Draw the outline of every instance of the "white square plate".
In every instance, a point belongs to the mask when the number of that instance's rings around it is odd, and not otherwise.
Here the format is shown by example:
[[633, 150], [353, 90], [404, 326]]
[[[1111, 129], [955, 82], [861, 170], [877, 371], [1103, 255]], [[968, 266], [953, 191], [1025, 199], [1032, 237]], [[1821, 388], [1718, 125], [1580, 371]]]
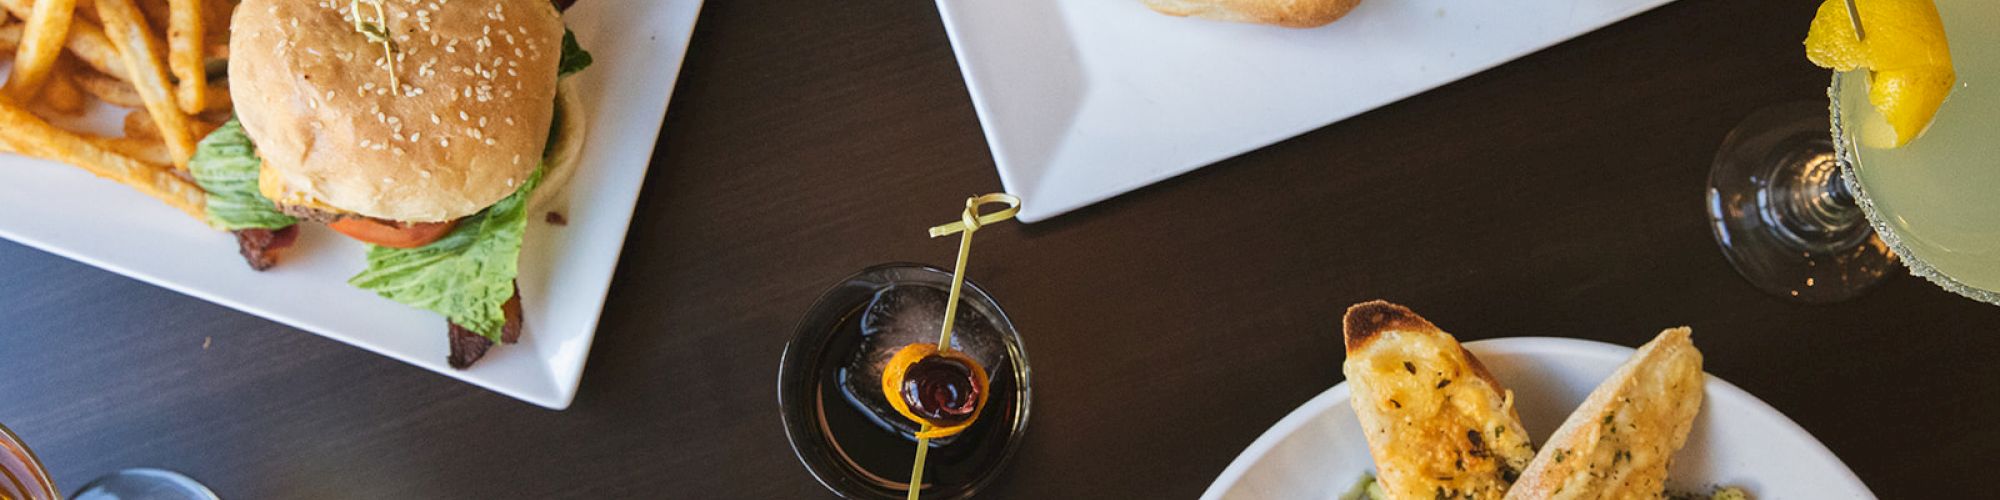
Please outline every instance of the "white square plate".
[[[582, 1], [563, 17], [596, 62], [573, 78], [589, 122], [580, 167], [555, 209], [567, 215], [567, 226], [551, 226], [532, 213], [520, 264], [520, 284], [525, 318], [524, 335], [518, 344], [497, 347], [469, 370], [454, 370], [447, 365], [446, 321], [438, 315], [396, 303], [348, 285], [346, 280], [364, 268], [364, 245], [310, 223], [279, 265], [266, 272], [251, 271], [237, 254], [234, 238], [124, 186], [91, 176], [76, 167], [0, 153], [0, 236], [37, 248], [332, 338], [544, 407], [562, 410], [572, 401], [679, 68], [701, 6], [700, 0], [664, 0], [636, 2]], [[119, 115], [101, 108], [88, 121], [114, 129]]]
[[[1769, 405], [1728, 382], [1709, 375], [1705, 387], [1703, 406], [1684, 447], [1674, 456], [1668, 482], [1670, 490], [1705, 493], [1714, 486], [1743, 487], [1755, 499], [1869, 499], [1876, 498], [1844, 464], [1811, 435]], [[1375, 470], [1367, 442], [1350, 402], [1349, 386], [1343, 382], [1315, 397], [1272, 426], [1233, 461], [1203, 495], [1203, 500], [1334, 499], [1351, 488], [1364, 474]], [[1631, 348], [1577, 339], [1533, 337], [1484, 340], [1464, 344], [1517, 397], [1517, 412], [1536, 443], [1544, 443], [1590, 392], [1635, 352]]]
[[1026, 202], [1018, 217], [1027, 222], [1039, 221], [1358, 114], [1475, 73], [1671, 1], [1667, 0], [1525, 0], [1521, 1], [1365, 0], [1344, 18], [1328, 26], [1303, 30], [1172, 17], [1156, 13], [1134, 0], [936, 0], [1005, 188]]

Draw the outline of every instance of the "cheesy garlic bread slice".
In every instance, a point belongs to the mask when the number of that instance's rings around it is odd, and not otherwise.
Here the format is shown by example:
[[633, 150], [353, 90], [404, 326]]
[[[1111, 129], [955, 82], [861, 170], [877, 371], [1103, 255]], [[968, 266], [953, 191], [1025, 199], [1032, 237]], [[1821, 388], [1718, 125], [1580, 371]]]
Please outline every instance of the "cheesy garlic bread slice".
[[1375, 300], [1350, 307], [1343, 321], [1346, 351], [1343, 369], [1350, 386], [1352, 402], [1376, 463], [1378, 484], [1390, 499], [1500, 499], [1533, 457], [1532, 445], [1513, 407], [1513, 396], [1483, 366], [1450, 335], [1403, 306]]
[[1693, 345], [1687, 327], [1667, 330], [1645, 345], [1594, 390], [1583, 404], [1564, 421], [1507, 496], [1508, 500], [1571, 499], [1658, 499], [1664, 494], [1670, 459], [1684, 444], [1702, 404], [1705, 379], [1702, 369], [1702, 356]]

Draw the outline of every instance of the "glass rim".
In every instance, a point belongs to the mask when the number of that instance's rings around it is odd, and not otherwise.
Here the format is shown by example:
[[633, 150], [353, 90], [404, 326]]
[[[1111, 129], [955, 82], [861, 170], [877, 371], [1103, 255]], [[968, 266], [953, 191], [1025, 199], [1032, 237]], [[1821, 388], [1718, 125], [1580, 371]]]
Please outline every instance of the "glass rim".
[[43, 498], [58, 499], [63, 498], [57, 490], [52, 477], [32, 448], [28, 447], [25, 441], [3, 424], [0, 424], [0, 447], [10, 448], [20, 451], [28, 466], [36, 476], [27, 479], [33, 481], [32, 486], [40, 486]]
[[[1835, 153], [1842, 180], [1853, 194], [1866, 219], [1877, 235], [1914, 275], [1921, 277], [1946, 290], [1981, 302], [2000, 305], [2000, 292], [1987, 290], [1969, 285], [1943, 273], [1917, 255], [1882, 218], [1857, 174], [1858, 150], [1852, 144], [1853, 138], [1847, 131], [1842, 119], [1841, 92], [1843, 80], [1850, 72], [1834, 71], [1828, 89], [1830, 130]], [[1863, 74], [1855, 71], [1856, 76]]]

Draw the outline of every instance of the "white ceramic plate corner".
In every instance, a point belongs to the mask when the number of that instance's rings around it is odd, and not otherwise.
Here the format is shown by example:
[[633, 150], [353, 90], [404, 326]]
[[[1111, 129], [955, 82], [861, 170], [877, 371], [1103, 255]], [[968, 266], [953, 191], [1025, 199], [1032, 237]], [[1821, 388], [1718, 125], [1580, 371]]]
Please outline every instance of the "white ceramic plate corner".
[[1361, 113], [1459, 79], [1664, 4], [1672, 0], [1530, 0], [1503, 2], [1444, 0], [1366, 0], [1344, 18], [1328, 26], [1303, 30], [1172, 17], [1151, 12], [1137, 0], [936, 0], [1005, 189], [1025, 200], [1019, 219], [1033, 223]]
[[[1834, 455], [1798, 425], [1767, 404], [1730, 383], [1711, 375], [1707, 379], [1702, 410], [1684, 448], [1675, 455], [1669, 486], [1676, 491], [1704, 491], [1716, 485], [1740, 486], [1759, 499], [1874, 499], [1873, 493]], [[1205, 500], [1332, 499], [1347, 491], [1364, 474], [1374, 470], [1368, 447], [1349, 400], [1349, 387], [1344, 381], [1313, 398], [1268, 429], [1228, 466], [1201, 497]], [[1599, 342], [1566, 338], [1526, 337], [1474, 341], [1465, 345], [1518, 397], [1517, 408], [1526, 427], [1540, 445], [1595, 386], [1634, 353], [1633, 349]]]
[[[363, 268], [363, 245], [310, 224], [279, 266], [262, 273], [249, 270], [235, 251], [233, 238], [120, 184], [95, 178], [75, 167], [0, 153], [0, 237], [325, 336], [547, 408], [565, 409], [575, 396], [619, 254], [702, 0], [664, 0], [639, 2], [581, 1], [563, 16], [596, 63], [574, 77], [589, 122], [581, 166], [555, 209], [566, 212], [567, 226], [545, 225], [533, 214], [522, 254], [520, 283], [526, 322], [520, 343], [496, 348], [471, 369], [455, 370], [447, 365], [446, 323], [440, 316], [386, 300], [347, 285], [345, 280]], [[95, 110], [82, 124], [115, 135], [119, 116], [106, 108]]]

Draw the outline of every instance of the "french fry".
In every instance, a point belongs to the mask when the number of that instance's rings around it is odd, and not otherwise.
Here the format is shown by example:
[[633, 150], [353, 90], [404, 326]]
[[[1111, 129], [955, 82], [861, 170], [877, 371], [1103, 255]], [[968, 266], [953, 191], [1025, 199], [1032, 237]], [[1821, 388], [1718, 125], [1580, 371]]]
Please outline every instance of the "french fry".
[[13, 69], [5, 85], [5, 91], [18, 99], [30, 99], [36, 96], [48, 78], [64, 45], [75, 10], [75, 0], [38, 0], [25, 20], [25, 26], [21, 41], [18, 45]]
[[195, 142], [187, 115], [183, 113], [173, 97], [168, 84], [165, 70], [156, 55], [157, 46], [140, 13], [131, 0], [95, 0], [98, 15], [105, 23], [106, 35], [118, 49], [133, 84], [145, 104], [174, 160], [175, 167], [184, 171], [195, 147]]
[[108, 38], [101, 25], [85, 19], [75, 19], [70, 28], [70, 37], [65, 43], [65, 48], [73, 55], [98, 71], [122, 80], [129, 80], [117, 48]]
[[142, 138], [160, 141], [161, 137], [154, 121], [143, 107], [129, 112], [123, 120], [123, 130], [126, 137]]
[[206, 83], [203, 95], [203, 105], [201, 109], [202, 113], [219, 111], [227, 113], [233, 113], [233, 99], [230, 93], [227, 78], [219, 78]]
[[76, 82], [81, 89], [104, 102], [123, 107], [132, 108], [144, 108], [144, 101], [130, 84], [99, 72], [85, 70], [76, 72], [74, 76]]
[[[86, 70], [80, 70], [74, 75], [79, 87], [88, 93], [107, 103], [130, 108], [139, 108], [144, 106], [144, 102], [134, 87], [124, 82], [98, 72]], [[203, 113], [216, 112], [228, 113], [233, 108], [226, 80], [216, 80], [208, 84], [204, 93], [205, 104], [199, 112]]]
[[5, 25], [0, 25], [0, 51], [14, 51], [21, 40], [24, 27], [19, 24], [7, 24]]
[[206, 38], [226, 43], [234, 9], [237, 4], [238, 0], [202, 0], [202, 10], [205, 17]]
[[[96, 16], [93, 0], [76, 0], [78, 18], [72, 20], [68, 37], [63, 46], [71, 53], [99, 71], [123, 80], [128, 79], [116, 49], [106, 37], [100, 24], [92, 19]], [[26, 18], [32, 13], [33, 0], [0, 0], [0, 6], [18, 18]]]
[[217, 110], [206, 111], [196, 116], [199, 121], [214, 124], [219, 128], [220, 124], [225, 123], [234, 117], [233, 110], [225, 109]]
[[85, 140], [102, 148], [163, 169], [171, 168], [172, 158], [165, 148], [164, 144], [156, 139], [127, 137], [121, 138], [116, 138], [91, 135], [82, 135]]
[[67, 116], [74, 116], [83, 112], [87, 104], [86, 94], [78, 88], [70, 72], [59, 69], [47, 79], [44, 85], [37, 102], [51, 111]]
[[170, 8], [167, 33], [169, 53], [168, 61], [174, 75], [178, 78], [176, 94], [183, 109], [200, 110], [206, 107], [207, 78], [203, 51], [204, 23], [201, 0], [167, 0]]
[[197, 138], [204, 138], [211, 134], [222, 125], [224, 121], [211, 122], [192, 118], [189, 121], [192, 135]]
[[32, 13], [33, 0], [0, 0], [0, 8], [5, 8], [14, 18], [25, 19]]
[[11, 151], [75, 165], [95, 174], [133, 187], [199, 219], [205, 218], [205, 192], [167, 167], [155, 167], [99, 146], [76, 134], [60, 129], [33, 115], [6, 97], [0, 95], [0, 129], [8, 132], [0, 135], [0, 145]]
[[134, 0], [134, 4], [140, 11], [150, 27], [157, 28], [170, 26], [169, 3], [165, 0]]

